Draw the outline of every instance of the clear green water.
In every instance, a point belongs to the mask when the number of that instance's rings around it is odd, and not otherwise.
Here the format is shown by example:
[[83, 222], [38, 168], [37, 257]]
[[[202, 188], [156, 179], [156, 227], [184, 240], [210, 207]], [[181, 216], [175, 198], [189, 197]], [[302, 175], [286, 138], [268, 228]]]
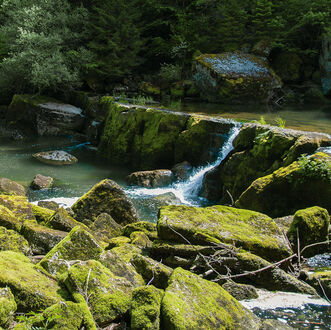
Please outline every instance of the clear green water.
[[226, 105], [207, 103], [183, 103], [180, 109], [180, 111], [192, 113], [207, 114], [212, 116], [230, 118], [241, 121], [250, 121], [259, 120], [263, 116], [268, 125], [277, 125], [276, 120], [279, 117], [286, 121], [285, 127], [295, 129], [307, 131], [316, 131], [331, 134], [331, 103], [322, 106], [320, 105], [314, 105], [278, 107], [269, 108], [269, 107], [258, 105], [249, 105], [245, 106], [241, 105]]

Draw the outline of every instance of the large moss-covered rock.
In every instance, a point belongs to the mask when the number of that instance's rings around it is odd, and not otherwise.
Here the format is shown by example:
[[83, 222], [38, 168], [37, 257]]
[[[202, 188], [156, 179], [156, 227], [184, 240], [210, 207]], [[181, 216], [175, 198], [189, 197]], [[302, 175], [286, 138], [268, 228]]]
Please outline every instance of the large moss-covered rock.
[[91, 259], [98, 259], [100, 255], [103, 251], [99, 244], [94, 237], [80, 226], [77, 226], [58, 244], [40, 261], [40, 265], [51, 274], [57, 276], [61, 275], [64, 272], [71, 266], [70, 261], [81, 260], [83, 261]]
[[139, 253], [139, 250], [134, 248], [133, 246], [125, 245], [122, 247], [116, 247], [100, 255], [100, 262], [110, 270], [114, 275], [126, 278], [132, 285], [132, 286], [137, 287], [145, 284], [145, 282], [141, 275], [137, 272], [135, 268], [131, 262], [132, 256]]
[[234, 149], [222, 163], [207, 173], [204, 178], [202, 196], [214, 201], [221, 201], [222, 204], [232, 203], [230, 195], [236, 200], [244, 190], [248, 188], [253, 181], [260, 177], [270, 174], [282, 166], [288, 166], [299, 157], [303, 153], [312, 153], [321, 146], [331, 145], [331, 141], [329, 136], [325, 134], [298, 131], [276, 127], [248, 123], [243, 125], [239, 133], [233, 143]]
[[31, 203], [33, 213], [38, 223], [42, 224], [46, 224], [49, 220], [54, 214], [54, 211], [47, 208], [42, 207], [38, 205], [32, 204]]
[[124, 278], [116, 276], [107, 268], [97, 261], [93, 260], [89, 260], [73, 265], [68, 271], [68, 275], [65, 281], [65, 283], [71, 293], [85, 292], [88, 299], [90, 308], [95, 320], [98, 324], [100, 326], [108, 324], [125, 314], [130, 309], [131, 297], [133, 288], [131, 283]]
[[331, 213], [331, 207], [330, 203], [331, 197], [331, 156], [324, 153], [319, 152], [310, 157], [297, 161], [286, 167], [280, 168], [269, 175], [260, 178], [254, 181], [239, 197], [235, 204], [236, 207], [245, 208], [265, 213], [273, 217], [283, 216], [290, 214], [294, 214], [297, 210], [306, 208], [315, 205], [326, 208]]
[[69, 104], [64, 104], [52, 98], [38, 95], [27, 95], [14, 95], [14, 96], [6, 114], [6, 118], [7, 122], [29, 134], [33, 134], [41, 136], [48, 135], [63, 135], [73, 133], [73, 132], [82, 128], [84, 123], [84, 115], [82, 114], [82, 110]]
[[1, 205], [0, 206], [0, 225], [7, 228], [12, 229], [13, 229], [19, 232], [21, 228], [22, 223], [17, 218], [9, 209]]
[[[316, 206], [313, 207], [297, 211], [294, 216], [294, 218], [288, 231], [287, 235], [289, 239], [295, 248], [293, 249], [297, 252], [298, 238], [299, 238], [300, 245], [300, 249], [302, 249], [306, 246], [312, 244], [327, 241], [328, 237], [328, 231], [330, 223], [330, 217], [327, 210]], [[315, 246], [311, 247], [304, 252], [304, 255], [308, 255], [310, 256], [326, 250], [325, 246]]]
[[158, 233], [160, 238], [166, 240], [171, 240], [186, 243], [179, 234], [183, 235], [186, 239], [192, 243], [204, 243], [213, 242], [218, 243], [223, 242], [240, 246], [267, 259], [272, 261], [279, 260], [290, 255], [290, 251], [282, 234], [272, 219], [263, 214], [247, 210], [243, 210], [222, 206], [215, 206], [204, 208], [199, 208], [184, 206], [167, 206], [160, 208], [158, 222]]
[[94, 221], [101, 213], [109, 213], [115, 221], [120, 224], [126, 224], [138, 221], [139, 220], [135, 209], [132, 203], [125, 194], [118, 184], [109, 179], [105, 179], [94, 186], [71, 207], [75, 214], [75, 218], [80, 221], [87, 219]]
[[203, 162], [214, 160], [216, 155], [208, 153], [212, 148], [219, 150], [227, 134], [234, 124], [227, 120], [215, 120], [207, 119], [202, 117], [159, 110], [114, 103], [112, 98], [104, 97], [102, 101], [108, 110], [108, 114], [105, 124], [104, 130], [98, 150], [100, 154], [115, 163], [122, 164], [129, 164], [138, 169], [148, 170], [158, 168], [171, 168], [174, 164], [185, 160], [194, 165], [199, 165]]
[[5, 271], [0, 272], [0, 286], [8, 286], [14, 294], [18, 309], [18, 311], [37, 311], [48, 307], [63, 300], [65, 293], [59, 286], [56, 281], [46, 276], [37, 270], [27, 257], [22, 254], [10, 251], [2, 251], [0, 254], [0, 269], [5, 270]]
[[163, 324], [166, 329], [233, 329], [237, 328], [244, 329], [259, 329], [260, 321], [257, 317], [247, 310], [233, 297], [217, 284], [203, 279], [192, 273], [177, 267], [172, 274], [168, 288], [166, 289], [162, 304], [161, 311]]
[[61, 207], [57, 211], [53, 212], [51, 218], [50, 216], [47, 222], [46, 221], [47, 226], [49, 226], [54, 229], [70, 232], [75, 226], [80, 226], [84, 227], [85, 226], [81, 223], [77, 221], [72, 217], [71, 217], [65, 209]]
[[143, 329], [148, 330], [156, 330], [160, 329], [160, 313], [161, 303], [163, 296], [163, 291], [158, 289], [151, 285], [152, 286], [145, 286], [137, 288], [133, 291], [132, 298], [130, 313], [131, 319], [131, 330], [139, 330]]
[[29, 243], [32, 251], [35, 254], [39, 254], [43, 255], [48, 252], [64, 238], [67, 236], [67, 232], [52, 229], [48, 227], [39, 224], [35, 221], [25, 221], [21, 229], [21, 233], [26, 239]]
[[24, 187], [20, 184], [16, 182], [6, 178], [0, 178], [0, 194], [4, 194], [20, 196], [25, 196], [25, 194], [26, 192]]
[[328, 299], [331, 295], [331, 271], [330, 266], [328, 269], [314, 272], [308, 276], [307, 282], [315, 288], [322, 296], [326, 296]]
[[193, 77], [202, 98], [212, 102], [221, 102], [225, 103], [234, 102], [249, 102], [247, 101], [261, 102], [265, 101], [269, 96], [273, 89], [281, 87], [281, 80], [268, 66], [266, 60], [254, 55], [242, 53], [228, 53], [218, 54], [203, 54], [195, 59], [195, 71]]
[[[22, 196], [16, 196], [0, 195], [0, 207], [2, 206], [10, 210], [12, 213], [10, 217], [12, 219], [12, 214], [16, 219], [13, 226], [6, 226], [4, 223], [0, 221], [0, 225], [2, 225], [8, 228], [17, 230], [19, 231], [22, 225], [25, 220], [35, 220], [35, 217], [33, 213], [31, 204], [27, 201], [26, 197]], [[1, 208], [0, 210], [0, 214], [5, 213], [5, 219], [8, 211]], [[7, 221], [12, 222], [12, 220]], [[7, 220], [2, 220], [5, 221]]]
[[141, 274], [145, 281], [159, 288], [164, 289], [167, 287], [169, 278], [171, 276], [173, 269], [164, 265], [160, 262], [158, 262], [151, 258], [144, 256], [140, 254], [136, 254], [131, 260], [131, 262], [139, 274]]
[[9, 328], [9, 326], [13, 319], [14, 313], [16, 312], [17, 306], [13, 295], [10, 289], [11, 288], [5, 287], [7, 288], [0, 288], [0, 327]]
[[144, 221], [140, 221], [130, 224], [129, 224], [124, 227], [122, 232], [124, 237], [125, 236], [130, 237], [131, 234], [136, 231], [144, 232], [148, 237], [152, 240], [157, 238], [157, 227], [155, 223]]
[[25, 255], [30, 255], [31, 253], [30, 247], [28, 243], [25, 238], [13, 230], [9, 230], [4, 227], [0, 227], [0, 251], [7, 251], [7, 250], [16, 252], [20, 252], [24, 254]]

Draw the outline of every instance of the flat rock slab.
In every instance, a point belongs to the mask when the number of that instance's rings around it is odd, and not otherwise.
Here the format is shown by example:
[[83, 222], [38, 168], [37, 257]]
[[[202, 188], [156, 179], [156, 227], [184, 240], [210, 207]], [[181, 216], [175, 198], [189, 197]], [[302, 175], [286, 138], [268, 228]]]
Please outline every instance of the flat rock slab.
[[42, 162], [47, 164], [54, 165], [70, 165], [78, 162], [78, 159], [74, 156], [64, 151], [60, 150], [56, 150], [54, 151], [50, 151], [37, 153], [33, 154], [33, 157]]
[[284, 237], [273, 220], [264, 214], [248, 210], [238, 209], [220, 205], [210, 207], [200, 208], [185, 206], [169, 206], [161, 207], [159, 211], [158, 228], [158, 234], [161, 239], [186, 243], [182, 237], [184, 237], [193, 244], [219, 243], [221, 242], [236, 245], [234, 246], [241, 247], [258, 255], [270, 261], [277, 261], [290, 255], [290, 251]]

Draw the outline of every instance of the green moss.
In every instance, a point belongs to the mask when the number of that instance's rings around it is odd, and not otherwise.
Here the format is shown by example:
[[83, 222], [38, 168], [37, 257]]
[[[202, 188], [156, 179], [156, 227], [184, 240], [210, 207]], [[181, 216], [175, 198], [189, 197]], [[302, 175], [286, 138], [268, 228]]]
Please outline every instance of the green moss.
[[113, 238], [109, 241], [109, 245], [108, 245], [107, 249], [111, 249], [115, 247], [120, 247], [118, 246], [129, 244], [131, 243], [131, 239], [127, 237], [123, 236], [119, 236], [114, 238]]
[[227, 243], [242, 247], [272, 261], [281, 259], [289, 255], [290, 251], [282, 234], [273, 220], [267, 216], [263, 214], [248, 210], [237, 209], [224, 206], [216, 206], [204, 208], [199, 208], [184, 206], [168, 206], [160, 208], [158, 223], [158, 234], [161, 239], [181, 242], [184, 240], [176, 233], [172, 229], [181, 234], [191, 243], [204, 244], [208, 244], [210, 241]]
[[28, 242], [20, 235], [16, 232], [12, 230], [8, 230], [4, 227], [0, 227], [0, 251], [6, 251], [8, 250], [16, 252], [20, 252], [26, 255], [30, 255], [31, 251]]
[[161, 302], [164, 292], [158, 289], [153, 286], [144, 286], [134, 290], [132, 296], [132, 300], [130, 312], [131, 320], [131, 329], [135, 330], [142, 329], [146, 330], [150, 329], [156, 330], [160, 328], [160, 312]]
[[5, 269], [5, 272], [0, 272], [0, 286], [8, 286], [14, 294], [17, 305], [18, 311], [22, 312], [31, 311], [37, 311], [41, 309], [44, 309], [60, 301], [62, 301], [66, 294], [53, 279], [49, 278], [35, 269], [34, 266], [27, 257], [22, 254], [10, 251], [0, 252], [0, 269]]
[[7, 208], [1, 205], [0, 206], [0, 225], [10, 229], [13, 229], [19, 232], [21, 228], [21, 223], [13, 213]]
[[24, 187], [20, 184], [16, 182], [6, 178], [0, 178], [0, 194], [8, 195], [25, 196], [26, 192]]
[[49, 221], [50, 217], [52, 217], [55, 212], [49, 209], [41, 207], [37, 205], [31, 204], [33, 213], [35, 217], [38, 222], [39, 223], [44, 225]]
[[8, 288], [0, 288], [0, 327], [10, 328], [9, 327], [9, 326], [13, 319], [13, 316], [17, 308], [17, 306], [13, 295], [10, 289]]
[[259, 323], [259, 319], [246, 309], [228, 293], [217, 284], [205, 280], [196, 275], [177, 267], [170, 278], [169, 285], [165, 292], [161, 309], [163, 324], [166, 329], [234, 329], [244, 327], [256, 328]]
[[[25, 220], [35, 220], [35, 217], [33, 213], [31, 204], [28, 202], [26, 197], [22, 196], [16, 196], [0, 195], [0, 208], [0, 218], [3, 211], [7, 217], [9, 211], [3, 210], [3, 206], [11, 211], [10, 218], [12, 218], [12, 214], [16, 219], [15, 223], [12, 227], [8, 227], [4, 224], [2, 224], [0, 219], [0, 224], [10, 229], [14, 229], [19, 231], [22, 225]], [[7, 221], [12, 222], [11, 219]]]
[[[316, 206], [313, 207], [297, 211], [294, 216], [294, 218], [287, 233], [288, 238], [295, 247], [294, 249], [296, 252], [297, 248], [298, 237], [299, 235], [300, 247], [302, 249], [308, 245], [320, 242], [326, 241], [328, 238], [328, 231], [330, 223], [330, 218], [327, 210]], [[325, 250], [325, 246], [323, 247], [318, 246], [308, 249], [304, 255], [312, 255], [316, 254]]]
[[152, 240], [157, 238], [157, 228], [155, 223], [153, 223], [145, 221], [140, 221], [135, 223], [129, 224], [124, 227], [122, 231], [122, 235], [125, 236], [130, 237], [131, 234], [136, 231], [142, 231]]
[[143, 249], [149, 248], [152, 246], [152, 242], [149, 239], [147, 235], [143, 232], [135, 231], [130, 235], [131, 243], [132, 244], [137, 246], [138, 248]]
[[53, 212], [51, 216], [47, 219], [46, 225], [54, 229], [70, 232], [74, 227], [78, 226], [82, 226], [85, 230], [89, 229], [83, 224], [77, 221], [72, 217], [71, 217], [65, 209], [61, 207], [57, 211]]
[[98, 259], [100, 255], [103, 251], [99, 244], [93, 236], [82, 228], [81, 226], [77, 226], [59, 243], [41, 260], [39, 264], [52, 275], [59, 276], [64, 273], [68, 269], [69, 265], [68, 261], [75, 260], [79, 260]]
[[132, 290], [132, 285], [124, 278], [115, 276], [111, 271], [97, 261], [92, 260], [84, 262], [81, 262], [72, 266], [68, 271], [68, 278], [64, 281], [71, 293], [86, 292], [88, 299], [90, 308], [96, 322], [100, 325], [108, 324], [125, 314], [128, 310], [130, 306]]

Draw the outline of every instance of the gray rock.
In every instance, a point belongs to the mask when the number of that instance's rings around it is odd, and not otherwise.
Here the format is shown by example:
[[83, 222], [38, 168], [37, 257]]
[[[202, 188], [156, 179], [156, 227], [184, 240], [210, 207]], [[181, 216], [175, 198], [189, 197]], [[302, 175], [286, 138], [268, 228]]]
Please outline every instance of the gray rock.
[[176, 178], [176, 179], [180, 181], [184, 181], [188, 179], [190, 176], [192, 170], [192, 166], [189, 162], [185, 161], [174, 165], [174, 166], [171, 170]]
[[31, 188], [34, 190], [48, 189], [51, 188], [54, 182], [54, 180], [53, 178], [48, 176], [44, 176], [40, 174], [37, 174], [34, 178], [31, 184]]
[[25, 194], [26, 192], [24, 187], [20, 184], [16, 182], [6, 178], [0, 178], [0, 194], [4, 194], [21, 196], [25, 196]]
[[130, 174], [127, 178], [128, 183], [132, 185], [142, 186], [147, 188], [156, 187], [166, 186], [172, 183], [174, 178], [172, 171], [164, 169], [158, 169], [160, 170], [145, 171], [141, 171], [135, 172]]
[[72, 155], [64, 151], [60, 150], [56, 150], [54, 151], [50, 151], [37, 153], [33, 154], [33, 157], [42, 162], [47, 164], [54, 165], [68, 165], [73, 164], [78, 162], [78, 159]]

